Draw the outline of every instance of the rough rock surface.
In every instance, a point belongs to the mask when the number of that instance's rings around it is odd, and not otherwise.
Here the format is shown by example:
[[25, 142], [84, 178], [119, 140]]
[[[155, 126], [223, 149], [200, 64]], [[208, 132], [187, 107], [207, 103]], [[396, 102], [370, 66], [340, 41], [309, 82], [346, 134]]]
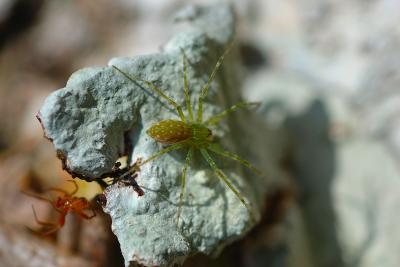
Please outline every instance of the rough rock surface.
[[[117, 183], [106, 190], [107, 204], [104, 210], [112, 216], [112, 227], [119, 240], [126, 265], [133, 261], [146, 265], [164, 266], [182, 262], [189, 256], [200, 252], [216, 256], [223, 247], [244, 235], [254, 224], [245, 208], [236, 197], [214, 174], [201, 155], [195, 155], [187, 175], [187, 187], [179, 228], [176, 227], [176, 215], [180, 189], [180, 180], [185, 154], [183, 150], [167, 154], [143, 166], [136, 181], [145, 191], [145, 196], [139, 197], [131, 188]], [[163, 119], [178, 119], [175, 111], [163, 100], [143, 84], [131, 82], [110, 66], [105, 68], [90, 68], [81, 70], [72, 75], [65, 88], [57, 91], [48, 97], [39, 114], [47, 137], [53, 141], [55, 147], [64, 158], [67, 170], [87, 180], [93, 180], [109, 172], [117, 159], [130, 147], [124, 145], [127, 139], [134, 151], [127, 151], [133, 162], [139, 157], [147, 158], [163, 148], [145, 133], [152, 124]], [[197, 104], [197, 98], [218, 58], [233, 37], [234, 29], [234, 17], [230, 8], [223, 5], [208, 7], [191, 7], [179, 13], [178, 20], [189, 20], [189, 26], [165, 45], [161, 53], [129, 58], [113, 58], [109, 64], [117, 66], [125, 72], [151, 81], [183, 106], [183, 66], [181, 48], [185, 51], [189, 61], [188, 78], [192, 103]], [[252, 205], [258, 218], [266, 192], [279, 184], [280, 174], [277, 162], [281, 156], [281, 137], [265, 128], [250, 112], [244, 110], [227, 119], [220, 127], [212, 129], [216, 140], [232, 151], [247, 159], [264, 171], [265, 175], [258, 177], [230, 160], [222, 160], [217, 156], [211, 155], [239, 190]], [[240, 100], [239, 91], [240, 86], [234, 66], [235, 60], [233, 51], [217, 76], [216, 83], [211, 87], [205, 103], [203, 117], [207, 118]]]

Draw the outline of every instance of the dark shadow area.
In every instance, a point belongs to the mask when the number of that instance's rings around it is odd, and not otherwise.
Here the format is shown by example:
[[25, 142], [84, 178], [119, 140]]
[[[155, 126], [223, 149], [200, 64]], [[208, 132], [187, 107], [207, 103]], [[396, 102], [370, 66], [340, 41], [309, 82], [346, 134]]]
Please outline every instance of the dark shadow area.
[[124, 264], [124, 260], [120, 247], [120, 245], [117, 238], [111, 230], [111, 218], [107, 215], [103, 217], [107, 220], [108, 228], [107, 234], [108, 238], [107, 247], [107, 253], [106, 258], [105, 256], [106, 261], [102, 267], [110, 267], [108, 266], [120, 267], [125, 266]]
[[44, 0], [19, 0], [13, 2], [8, 10], [4, 16], [0, 18], [0, 49], [8, 42], [12, 41], [16, 37], [21, 33], [34, 25], [34, 23], [38, 20], [40, 11], [43, 5]]
[[262, 67], [269, 66], [270, 62], [270, 60], [267, 54], [263, 53], [257, 45], [251, 43], [245, 42], [243, 42], [239, 44], [239, 54], [241, 61], [242, 64], [247, 68], [253, 70], [255, 70]]
[[287, 266], [286, 257], [288, 252], [285, 242], [276, 242], [276, 237], [274, 233], [276, 227], [279, 227], [285, 219], [287, 209], [293, 201], [293, 192], [289, 189], [283, 189], [277, 191], [270, 195], [265, 200], [265, 208], [261, 220], [244, 238], [233, 243], [225, 248], [217, 258], [213, 258], [202, 254], [198, 254], [188, 259], [183, 266], [188, 267], [206, 266], [213, 267], [226, 267], [230, 266], [245, 267], [283, 267]]
[[330, 119], [324, 103], [317, 98], [304, 113], [297, 116], [291, 117], [286, 120], [286, 126], [292, 138], [290, 163], [290, 167], [297, 186], [299, 191], [299, 202], [305, 218], [309, 237], [310, 238], [312, 251], [315, 256], [316, 266], [325, 267], [335, 267], [344, 266], [343, 262], [341, 252], [336, 235], [335, 222], [335, 216], [333, 208], [333, 202], [331, 194], [332, 182], [336, 167], [335, 158], [336, 158], [334, 145], [329, 136]]

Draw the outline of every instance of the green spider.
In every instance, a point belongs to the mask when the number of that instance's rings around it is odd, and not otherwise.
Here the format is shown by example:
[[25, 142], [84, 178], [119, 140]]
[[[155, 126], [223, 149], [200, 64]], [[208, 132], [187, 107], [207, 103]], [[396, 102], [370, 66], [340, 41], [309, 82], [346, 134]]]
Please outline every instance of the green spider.
[[[178, 113], [180, 120], [169, 119], [158, 122], [152, 125], [147, 131], [148, 135], [158, 142], [169, 146], [163, 149], [141, 162], [141, 166], [157, 158], [162, 155], [175, 150], [187, 148], [188, 151], [182, 172], [181, 181], [181, 190], [179, 200], [177, 215], [177, 224], [179, 223], [186, 183], [186, 173], [193, 156], [194, 150], [199, 150], [201, 154], [213, 170], [217, 177], [220, 178], [237, 197], [246, 208], [253, 220], [255, 218], [251, 207], [240, 193], [231, 182], [227, 176], [217, 165], [210, 155], [208, 150], [225, 157], [232, 159], [242, 164], [257, 174], [262, 174], [259, 170], [254, 167], [247, 161], [235, 154], [224, 150], [217, 144], [212, 142], [213, 136], [210, 127], [216, 124], [227, 115], [241, 108], [244, 108], [260, 104], [257, 102], [240, 102], [216, 115], [204, 121], [203, 118], [203, 101], [215, 76], [225, 57], [232, 46], [231, 43], [225, 50], [218, 60], [207, 82], [203, 87], [199, 96], [198, 101], [197, 118], [194, 117], [194, 111], [190, 101], [187, 74], [187, 58], [183, 50], [181, 50], [183, 59], [184, 94], [188, 116], [189, 117], [185, 117], [182, 107], [173, 99], [165, 94], [157, 87], [152, 83], [139, 77], [129, 75], [114, 65], [111, 66], [132, 82], [141, 82], [145, 84], [152, 90], [167, 101]], [[121, 178], [138, 169], [131, 169], [120, 177]]]

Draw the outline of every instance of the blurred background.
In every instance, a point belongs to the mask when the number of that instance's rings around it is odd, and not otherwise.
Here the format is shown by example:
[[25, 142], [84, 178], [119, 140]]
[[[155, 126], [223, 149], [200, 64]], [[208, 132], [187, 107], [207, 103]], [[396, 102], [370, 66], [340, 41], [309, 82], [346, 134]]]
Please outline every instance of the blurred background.
[[[263, 0], [231, 1], [237, 14], [237, 38], [243, 69], [243, 94], [245, 98], [263, 102], [261, 115], [270, 127], [282, 130], [288, 135], [287, 155], [281, 162], [293, 185], [270, 196], [262, 223], [244, 239], [231, 245], [216, 259], [198, 255], [188, 260], [184, 266], [352, 266], [400, 266], [400, 215], [398, 211], [400, 196], [400, 0], [291, 0], [283, 1]], [[62, 168], [51, 143], [43, 137], [43, 132], [35, 116], [46, 96], [56, 89], [64, 87], [70, 75], [78, 69], [90, 66], [106, 66], [109, 58], [157, 52], [180, 27], [173, 24], [173, 15], [188, 3], [183, 0], [95, 0], [76, 1], [46, 0], [0, 0], [0, 122], [0, 266], [124, 266], [117, 241], [110, 230], [110, 221], [97, 206], [98, 216], [89, 221], [68, 216], [66, 225], [55, 235], [45, 237], [32, 231], [40, 229], [34, 219], [31, 206], [35, 206], [40, 219], [57, 222], [57, 215], [48, 203], [22, 194], [21, 190], [43, 195], [50, 186], [72, 191], [68, 175]], [[80, 189], [77, 195], [92, 198], [101, 191], [97, 185], [79, 182]], [[190, 1], [204, 3], [217, 1]]]

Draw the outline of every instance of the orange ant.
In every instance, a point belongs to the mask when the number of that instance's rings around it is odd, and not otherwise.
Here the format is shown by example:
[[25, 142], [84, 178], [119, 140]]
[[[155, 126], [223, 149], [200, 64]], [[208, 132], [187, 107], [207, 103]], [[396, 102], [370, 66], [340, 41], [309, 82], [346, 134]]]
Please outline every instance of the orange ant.
[[[62, 228], [65, 223], [65, 219], [66, 215], [70, 212], [74, 212], [82, 218], [86, 219], [90, 219], [96, 216], [95, 212], [90, 205], [89, 201], [82, 197], [76, 197], [74, 196], [78, 190], [78, 186], [76, 182], [72, 180], [67, 181], [74, 184], [75, 188], [72, 192], [68, 192], [62, 189], [56, 188], [51, 188], [47, 191], [53, 191], [58, 192], [63, 194], [62, 196], [58, 196], [57, 198], [53, 200], [30, 192], [22, 192], [32, 197], [45, 201], [49, 202], [53, 207], [60, 215], [57, 223], [46, 222], [38, 219], [37, 214], [32, 204], [32, 208], [34, 216], [37, 223], [49, 229], [41, 233], [44, 235], [49, 235], [53, 233]], [[89, 209], [92, 213], [90, 216], [83, 211]]]

